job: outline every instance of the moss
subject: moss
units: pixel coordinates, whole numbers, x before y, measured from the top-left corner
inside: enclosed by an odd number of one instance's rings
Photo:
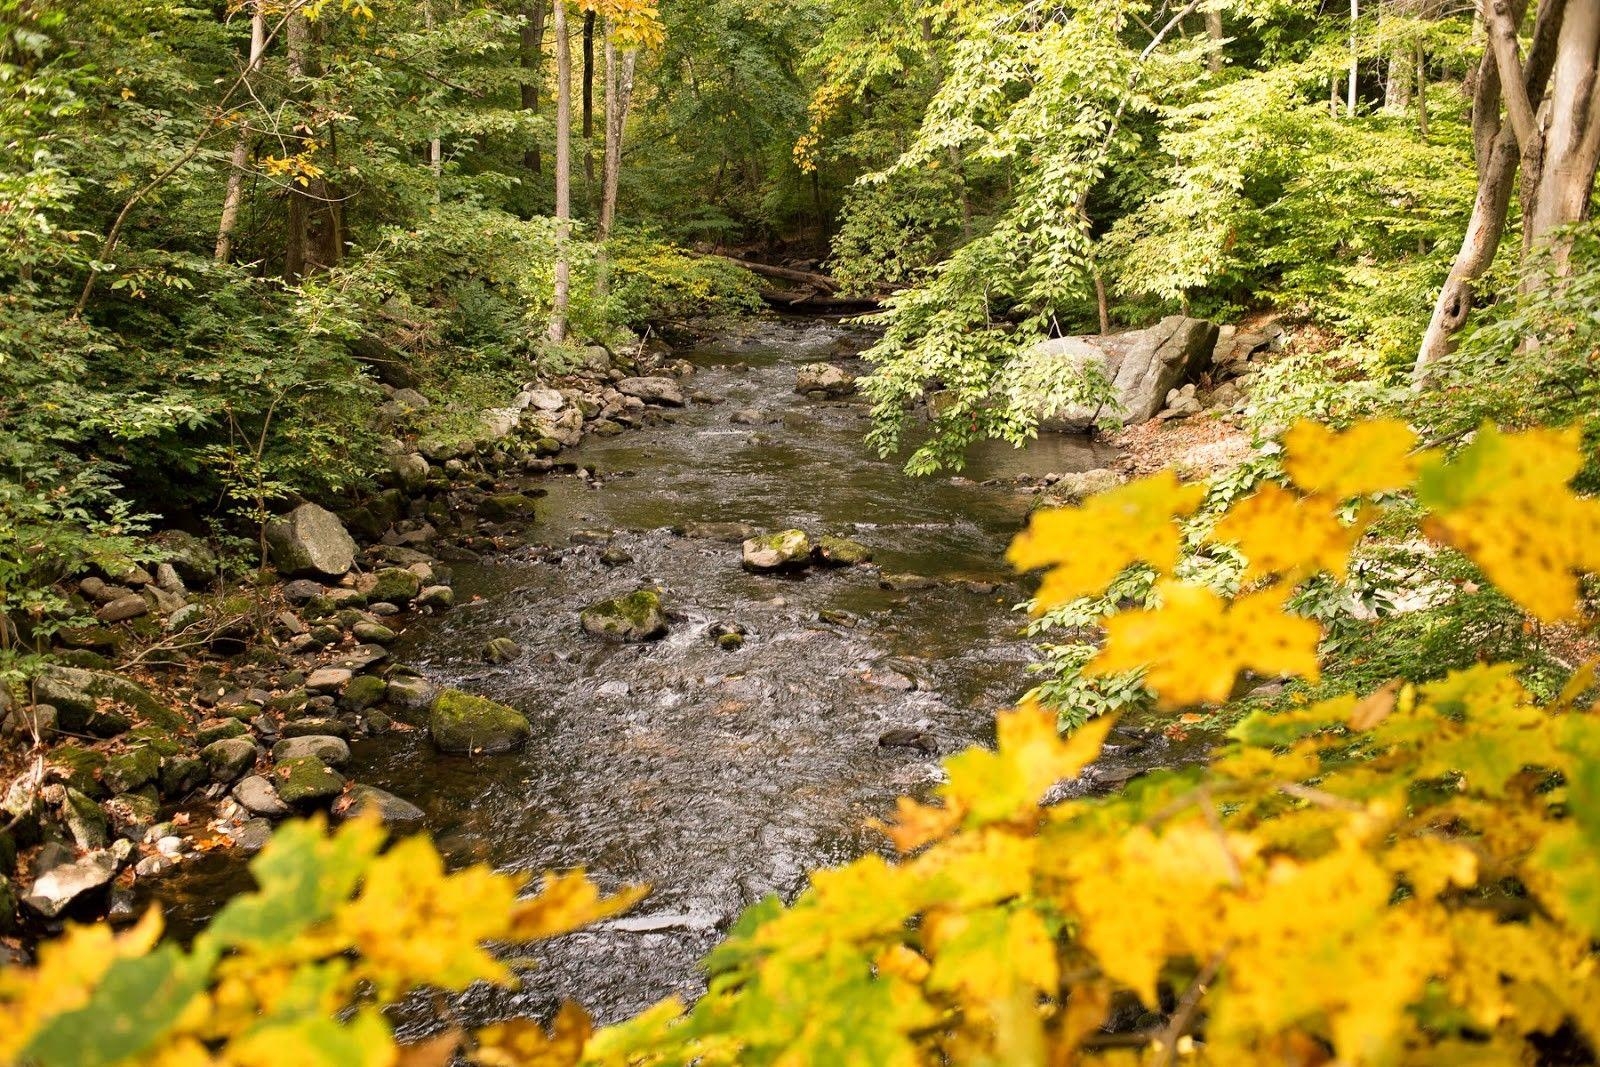
[[[160,772],[160,754],[151,746],[140,744],[107,758],[102,777],[107,787],[114,792],[129,792],[155,780]]]
[[[535,500],[520,493],[504,493],[487,496],[480,504],[478,510],[483,517],[491,521],[530,520],[535,516]]]
[[[641,589],[626,595],[592,605],[581,613],[580,618],[583,627],[589,634],[626,641],[646,641],[663,636],[667,631],[667,623],[659,593],[649,589]]]
[[[344,779],[313,754],[286,760],[275,767],[273,773],[274,783],[281,800],[290,805],[310,804],[337,796],[344,788]]]
[[[196,734],[196,744],[202,748],[215,741],[242,736],[248,733],[248,727],[241,721],[232,717],[203,723]]]
[[[99,777],[106,767],[107,758],[104,752],[69,743],[56,748],[49,756],[49,761],[67,772],[67,785],[91,797],[102,797],[108,795]]]
[[[409,570],[391,567],[382,569],[376,572],[374,585],[367,593],[368,602],[387,602],[399,604],[408,603],[416,597],[421,588],[421,579]]]
[[[442,751],[460,753],[482,752],[486,753],[503,752],[520,746],[528,740],[532,731],[527,719],[514,709],[491,700],[453,689],[448,689],[441,692],[435,700],[429,719],[429,728],[435,743]]]
[[[340,699],[342,705],[353,710],[364,710],[380,702],[383,698],[388,684],[374,675],[361,675],[353,679],[346,685]]]
[[[825,562],[840,566],[862,565],[872,560],[872,551],[863,544],[846,538],[834,536],[824,536],[819,539],[816,549],[818,556]]]

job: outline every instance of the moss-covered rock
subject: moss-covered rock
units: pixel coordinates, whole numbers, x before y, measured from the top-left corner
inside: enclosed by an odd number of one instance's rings
[[[160,769],[160,755],[153,747],[140,744],[109,757],[102,772],[102,780],[113,793],[129,792],[156,780]]]
[[[815,552],[817,558],[828,564],[838,566],[851,566],[864,564],[872,561],[872,551],[866,546],[854,540],[835,536],[823,536],[818,541]]]
[[[243,736],[248,733],[248,728],[244,722],[235,718],[221,718],[203,721],[196,731],[196,745],[202,748],[218,740]]]
[[[232,738],[216,741],[202,749],[200,754],[214,780],[219,782],[230,783],[236,780],[254,765],[258,754],[255,744],[246,738]]]
[[[287,805],[310,805],[330,800],[340,794],[344,787],[344,779],[313,754],[285,760],[273,769],[272,780],[279,796]]]
[[[361,675],[354,678],[347,684],[340,697],[340,704],[350,710],[361,711],[376,705],[383,700],[388,685],[384,680],[372,675]]]
[[[162,760],[158,781],[161,795],[175,799],[180,798],[205,784],[209,776],[206,764],[201,760],[192,756],[180,755]]]
[[[456,753],[499,753],[519,747],[529,739],[532,731],[527,719],[515,709],[488,699],[453,689],[446,689],[438,694],[429,716],[429,729],[434,742],[442,751]]]
[[[159,802],[150,789],[119,794],[106,803],[106,809],[118,834],[137,840],[142,837],[144,832],[157,821],[159,813]]]
[[[105,847],[108,841],[109,823],[105,812],[96,801],[70,786],[66,789],[61,812],[71,836],[79,848],[89,850]]]
[[[413,601],[421,589],[421,580],[418,575],[406,569],[392,567],[379,570],[374,576],[374,585],[367,592],[368,602],[385,602],[403,605]]]
[[[170,730],[182,729],[188,722],[185,716],[167,707],[141,686],[115,674],[72,667],[53,666],[42,673],[35,682],[38,701],[57,707],[59,728],[66,731],[104,737],[116,736],[128,730],[136,719]]]
[[[641,642],[661,638],[668,632],[668,624],[659,592],[649,589],[639,589],[630,594],[597,603],[580,612],[580,622],[585,632],[605,639],[630,642]]]
[[[69,786],[91,797],[103,797],[108,794],[100,778],[107,761],[105,753],[73,743],[69,743],[56,748],[48,754],[48,761],[66,772],[66,781]]]
[[[803,568],[809,561],[812,553],[812,543],[806,532],[796,529],[788,529],[771,534],[750,538],[742,543],[743,566],[748,570],[759,573]]]
[[[478,505],[479,515],[488,520],[498,522],[518,520],[530,521],[534,518],[536,505],[534,499],[520,493],[503,493],[489,495]]]

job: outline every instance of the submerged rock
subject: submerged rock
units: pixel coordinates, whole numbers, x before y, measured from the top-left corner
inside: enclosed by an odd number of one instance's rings
[[[316,504],[306,503],[284,516],[268,523],[265,534],[273,563],[284,576],[340,578],[354,566],[357,546],[337,516]]]
[[[500,753],[519,747],[529,739],[532,731],[527,719],[515,709],[488,699],[453,689],[446,689],[438,694],[429,717],[429,730],[435,745],[445,752],[458,753]]]
[[[639,589],[630,594],[597,603],[583,610],[580,615],[580,622],[585,632],[605,639],[631,642],[641,642],[660,638],[668,632],[668,623],[659,593],[650,589]]]
[[[838,566],[851,566],[864,564],[872,561],[872,550],[860,543],[850,539],[830,535],[821,537],[818,541],[815,552],[816,556],[825,563]]]
[[[767,572],[804,567],[811,557],[812,545],[807,534],[799,529],[788,529],[764,536],[754,537],[742,543],[743,564],[746,569],[756,572]]]
[[[417,806],[387,791],[365,784],[356,784],[332,806],[334,817],[343,821],[375,812],[384,824],[394,830],[420,829],[425,817],[424,812]]]
[[[488,640],[483,651],[483,657],[486,662],[493,665],[503,665],[513,662],[521,657],[523,653],[521,646],[511,639],[503,637],[499,637]]]

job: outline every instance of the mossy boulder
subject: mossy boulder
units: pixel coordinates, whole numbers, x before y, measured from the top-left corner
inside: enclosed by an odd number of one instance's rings
[[[866,546],[854,540],[835,536],[823,536],[818,541],[815,551],[816,557],[825,563],[836,566],[852,566],[865,564],[872,560],[872,551]]]
[[[203,748],[215,741],[243,736],[250,731],[244,721],[230,717],[207,720],[199,725],[196,735],[196,746]]]
[[[478,506],[478,512],[484,518],[490,521],[500,522],[521,520],[528,521],[534,518],[536,505],[534,499],[520,493],[502,493],[486,496]]]
[[[668,624],[659,592],[649,589],[639,589],[630,594],[597,603],[580,612],[580,622],[585,632],[603,639],[630,642],[641,642],[661,638],[668,632]]]
[[[59,729],[69,732],[104,737],[116,736],[130,729],[136,718],[168,730],[182,729],[187,723],[186,716],[167,707],[141,686],[115,674],[73,667],[53,666],[41,673],[35,683],[38,701],[57,708]]]
[[[176,756],[163,759],[158,779],[159,788],[162,795],[173,798],[181,797],[205,784],[209,776],[206,764],[200,759],[190,756]]]
[[[806,532],[796,529],[788,529],[771,534],[754,537],[742,542],[743,564],[747,570],[759,573],[798,569],[806,566],[812,556],[812,544]]]
[[[343,707],[356,711],[363,711],[381,702],[387,690],[387,683],[382,679],[372,675],[361,675],[352,679],[345,687],[340,697],[340,703]]]
[[[429,729],[435,745],[443,751],[454,753],[497,753],[512,750],[526,743],[532,732],[527,719],[515,709],[488,699],[453,689],[445,689],[437,695],[429,716]]]
[[[156,822],[159,815],[159,801],[148,789],[137,792],[122,793],[112,798],[105,806],[117,833],[135,840],[142,837],[145,831]]]
[[[281,800],[288,805],[304,806],[330,800],[344,791],[344,779],[313,754],[287,759],[273,768],[272,781]]]
[[[75,789],[67,787],[62,808],[62,815],[73,840],[80,849],[91,850],[105,847],[108,842],[109,823],[106,813],[97,802]]]
[[[246,738],[233,738],[216,741],[202,749],[200,754],[214,781],[230,783],[236,780],[255,764],[258,754],[255,744]]]
[[[160,755],[154,748],[146,745],[138,745],[108,758],[102,773],[102,781],[114,793],[130,792],[156,780],[160,770]]]
[[[69,743],[55,749],[48,754],[48,761],[66,771],[66,784],[91,797],[101,797],[108,795],[100,777],[108,760],[104,752]]]
[[[337,516],[316,504],[305,503],[284,517],[268,522],[264,533],[274,564],[280,573],[289,577],[340,578],[354,566],[357,546]]]
[[[411,571],[401,568],[392,567],[379,570],[374,576],[374,585],[367,592],[368,603],[387,602],[402,605],[409,603],[418,595],[422,586],[420,577]]]

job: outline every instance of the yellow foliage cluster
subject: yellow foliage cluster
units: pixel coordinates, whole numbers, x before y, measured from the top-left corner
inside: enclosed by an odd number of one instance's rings
[[[625,48],[658,48],[665,40],[665,29],[660,17],[658,4],[653,0],[578,0],[577,6],[581,11],[594,13],[607,22],[607,34],[618,44]]]
[[[1597,682],[1594,667],[1577,672],[1557,700],[1537,705],[1509,665],[1481,665],[1423,685],[1407,683],[1243,719],[1207,767],[1149,775],[1115,796],[1047,802],[1051,790],[1098,758],[1114,720],[1107,715],[1062,739],[1053,712],[1030,703],[997,718],[997,744],[950,757],[943,782],[926,800],[903,799],[882,829],[897,851],[817,872],[797,901],[756,904],[709,959],[709,993],[686,1012],[675,1000],[598,1033],[575,1005],[544,1027],[523,1019],[399,1051],[376,1007],[422,982],[450,989],[512,977],[484,943],[547,937],[632,905],[637,892],[605,899],[580,875],[552,876],[526,901],[516,880],[476,867],[450,875],[421,839],[380,852],[381,831],[360,822],[327,837],[318,826],[286,826],[253,866],[261,891],[232,903],[188,953],[157,943],[154,917],[117,938],[101,927],[77,928],[42,952],[37,969],[0,973],[0,1059],[55,1064],[442,1064],[458,1053],[485,1067],[728,1065],[1116,1064],[1379,1065],[1536,1062],[1550,1043],[1600,1048],[1600,706],[1580,703]],[[1579,442],[1568,433],[1501,434],[1488,427],[1454,457],[1419,451],[1405,426],[1385,421],[1338,434],[1305,424],[1285,437],[1287,486],[1263,487],[1210,530],[1249,556],[1251,585],[1229,599],[1176,578],[1180,523],[1200,505],[1195,490],[1164,474],[1037,518],[1011,551],[1020,567],[1050,567],[1050,596],[1076,596],[1138,561],[1162,571],[1158,606],[1109,616],[1100,670],[1147,666],[1147,680],[1169,709],[1225,698],[1240,671],[1315,677],[1318,627],[1284,609],[1292,585],[1317,571],[1342,574],[1373,495],[1414,489],[1430,534],[1466,553],[1538,618],[1574,617],[1579,575],[1596,567],[1600,506],[1569,492]]]

